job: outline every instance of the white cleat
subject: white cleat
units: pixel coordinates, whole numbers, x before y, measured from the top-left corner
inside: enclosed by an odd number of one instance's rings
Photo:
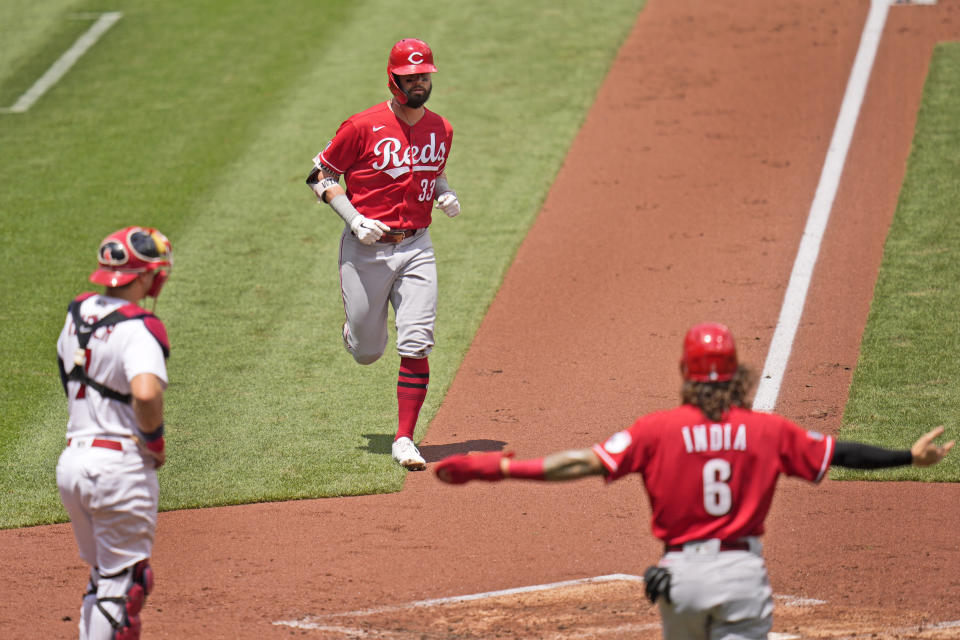
[[[406,469],[413,471],[425,470],[426,463],[411,439],[407,437],[401,437],[393,442],[392,447],[392,456],[395,461]]]

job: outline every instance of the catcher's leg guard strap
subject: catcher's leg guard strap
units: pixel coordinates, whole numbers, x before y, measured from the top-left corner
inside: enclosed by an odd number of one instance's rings
[[[113,629],[112,640],[139,640],[141,627],[139,615],[148,594],[153,591],[154,579],[153,572],[147,560],[143,560],[118,573],[100,577],[96,607]],[[109,607],[112,611],[108,611],[107,603],[114,605]]]
[[[95,613],[97,601],[97,591],[99,579],[99,574],[96,567],[91,567],[89,579],[86,590],[83,594],[80,614],[79,629],[80,630],[79,637],[82,639],[90,638],[89,628],[92,617]]]

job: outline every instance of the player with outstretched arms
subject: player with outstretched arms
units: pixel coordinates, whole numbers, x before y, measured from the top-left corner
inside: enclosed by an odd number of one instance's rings
[[[434,466],[438,479],[456,485],[473,479],[496,481],[508,478],[535,480],[569,480],[598,474],[609,482],[633,473],[641,474],[652,509],[652,534],[664,542],[664,553],[658,565],[645,571],[646,591],[651,601],[659,601],[664,639],[673,640],[765,639],[772,627],[773,600],[760,540],[779,476],[787,474],[818,484],[831,465],[867,469],[908,465],[925,466],[939,463],[954,445],[953,441],[940,446],[933,441],[944,432],[941,426],[921,436],[910,450],[897,451],[841,440],[804,429],[779,415],[751,411],[746,398],[752,374],[738,363],[733,336],[724,324],[706,323],[692,327],[685,336],[681,362],[681,406],[639,417],[634,424],[590,448],[561,451],[538,459],[516,460],[504,452],[452,456]]]

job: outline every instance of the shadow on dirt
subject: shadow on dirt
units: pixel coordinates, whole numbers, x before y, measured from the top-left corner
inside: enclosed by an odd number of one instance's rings
[[[418,446],[420,453],[427,462],[436,462],[448,456],[473,452],[485,452],[502,451],[506,444],[505,441],[482,439],[473,439],[468,441],[436,445],[422,445]],[[371,453],[390,455],[394,436],[389,434],[372,434],[362,434],[368,441],[366,447],[359,447]]]

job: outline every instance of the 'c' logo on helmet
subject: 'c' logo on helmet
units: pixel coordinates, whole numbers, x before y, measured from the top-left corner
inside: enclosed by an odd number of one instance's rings
[[[423,61],[423,55],[421,52],[413,51],[408,58],[408,62],[411,64],[421,64]]]

